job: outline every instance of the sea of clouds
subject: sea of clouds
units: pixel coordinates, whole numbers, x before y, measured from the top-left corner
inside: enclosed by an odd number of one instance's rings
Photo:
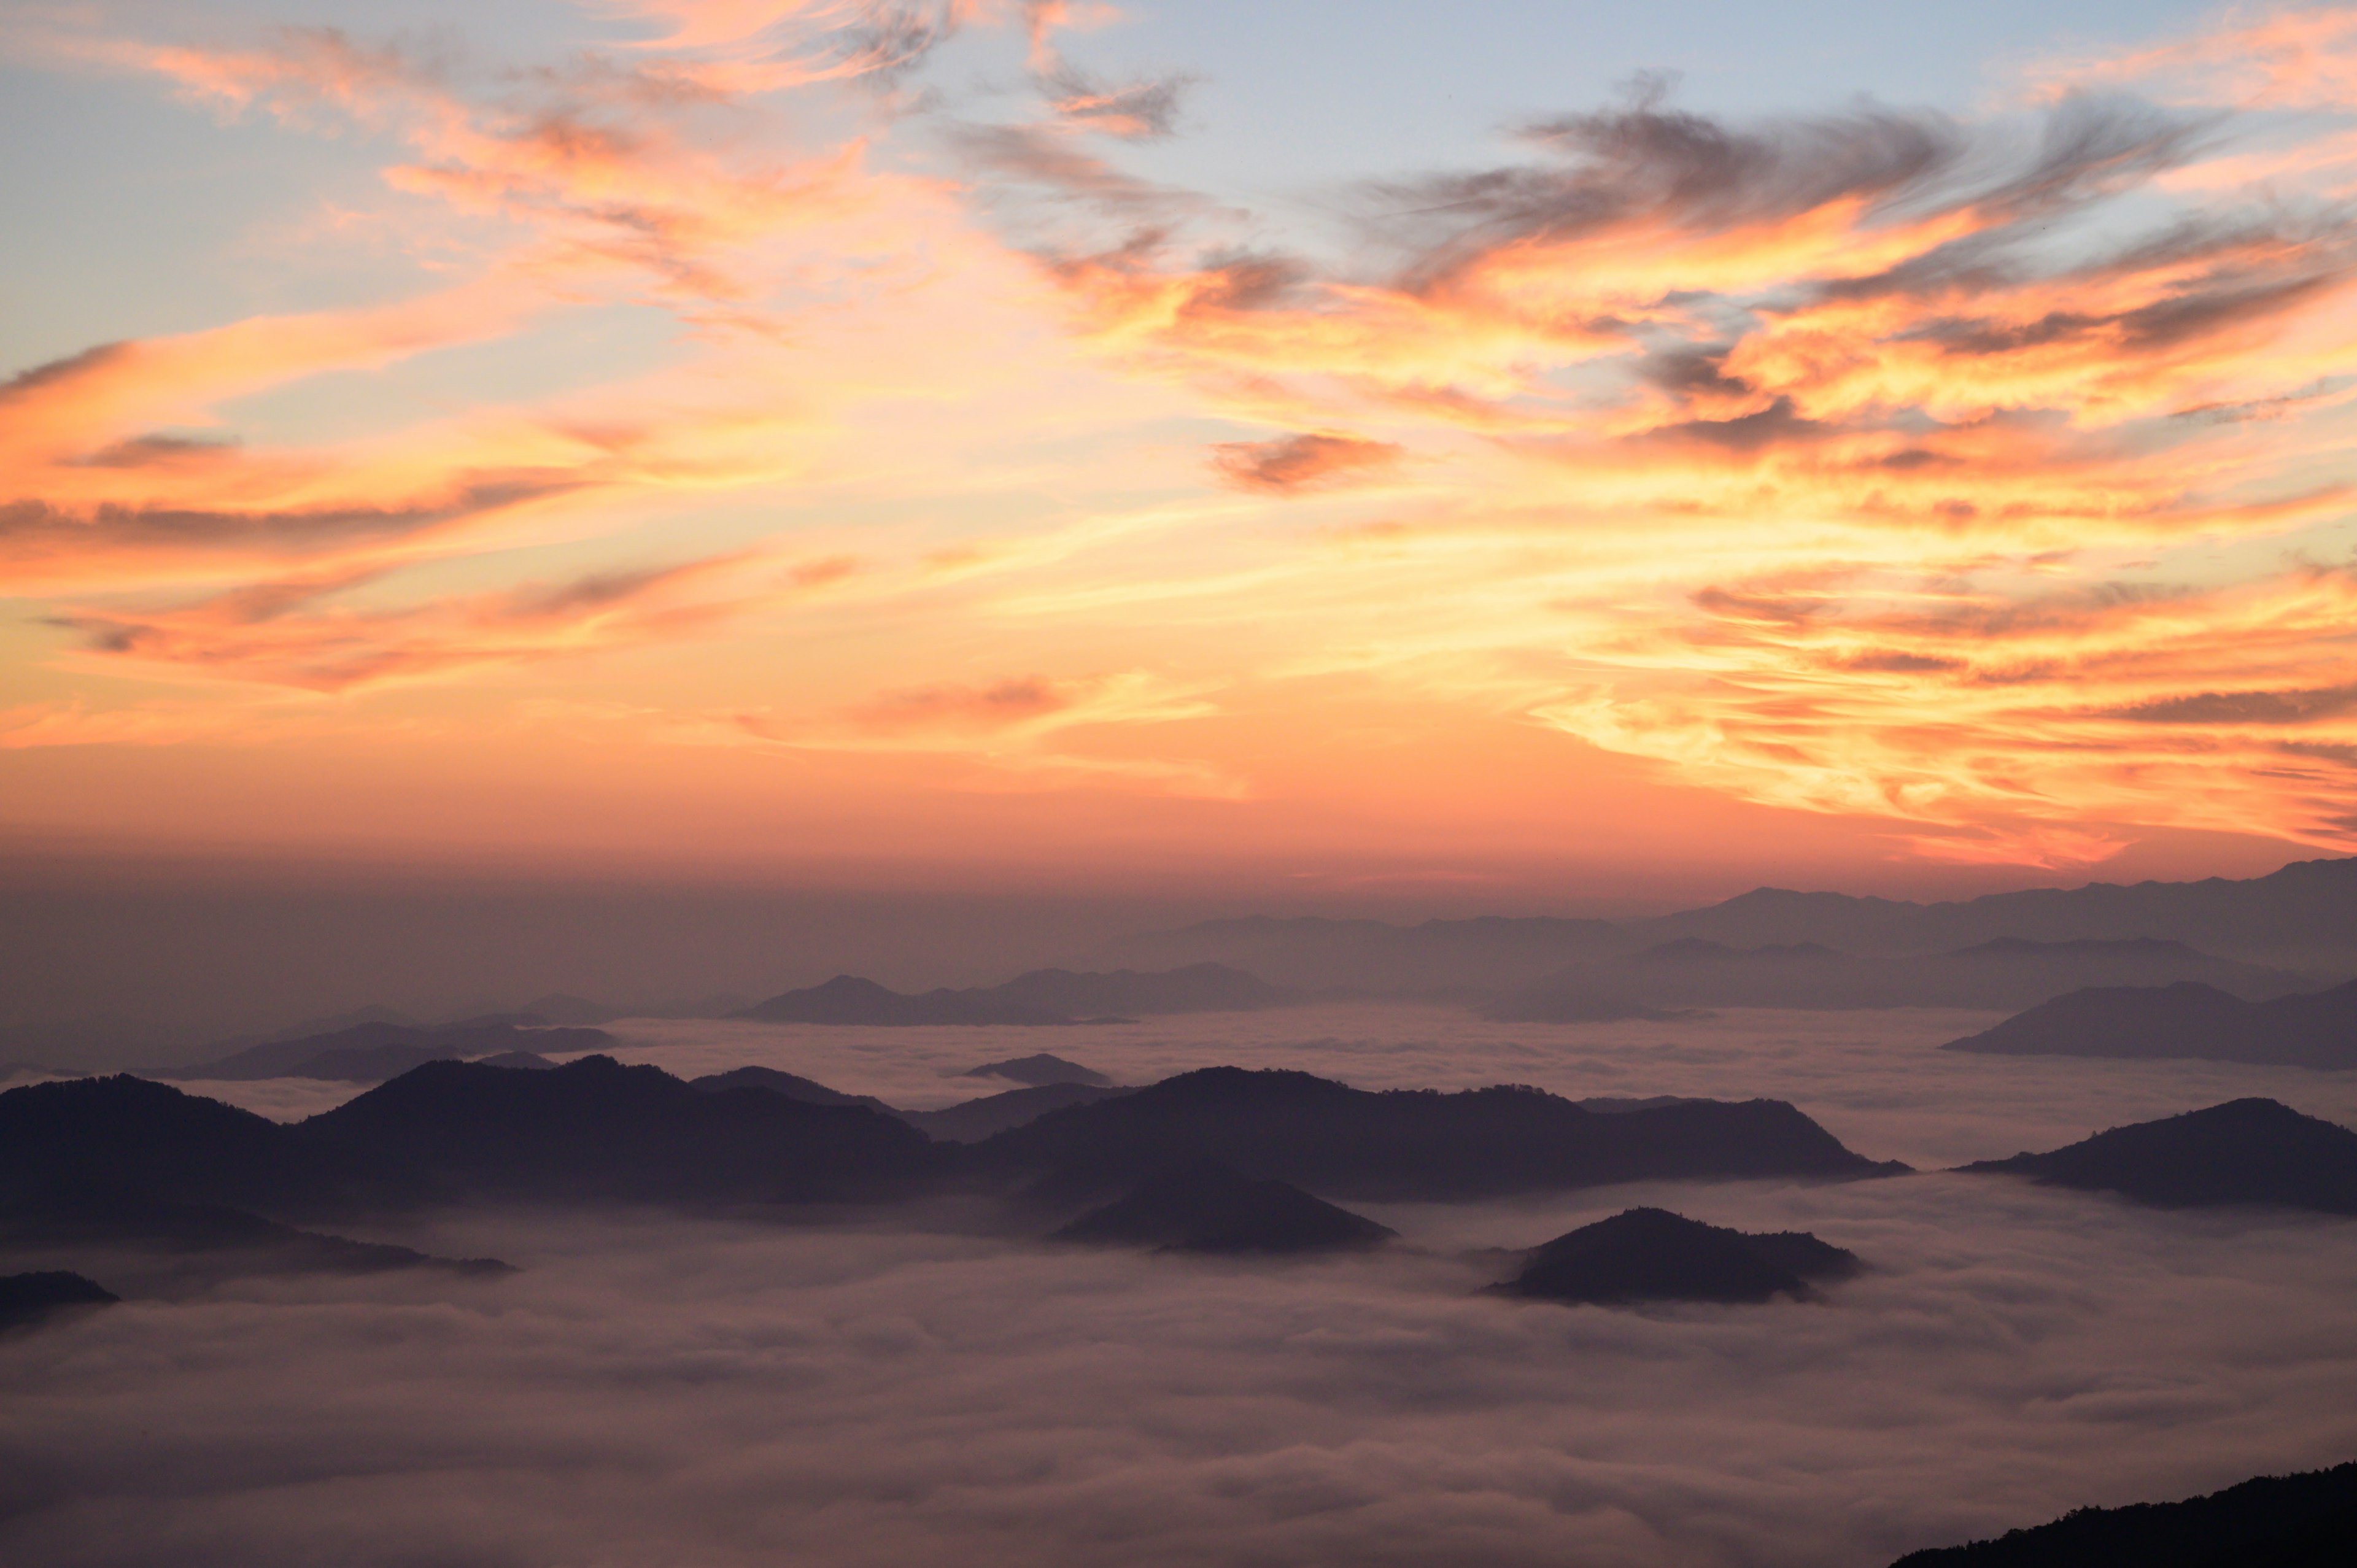
[[[2094,1129],[2259,1092],[2344,1122],[2357,1122],[2357,1077],[2209,1064],[2022,1060],[1934,1051],[1986,1014],[1732,1012],[1674,1023],[1501,1026],[1438,1009],[1350,1006],[1050,1030],[887,1030],[682,1023],[618,1025],[619,1054],[688,1076],[757,1061],[920,1109],[990,1089],[944,1072],[1045,1047],[1135,1082],[1211,1062],[1303,1068],[1367,1087],[1527,1081],[1570,1094],[1789,1098],[1863,1154],[1910,1160],[1927,1175],[1849,1184],[1651,1184],[1511,1202],[1366,1207],[1405,1238],[1383,1253],[1309,1262],[1222,1262],[1048,1247],[972,1203],[786,1225],[632,1212],[468,1211],[382,1239],[521,1265],[497,1282],[421,1275],[242,1282],[175,1304],[136,1302],[0,1345],[0,1558],[38,1564],[1867,1564],[2093,1504],[2158,1498],[2357,1456],[2357,1221],[2255,1212],[2172,1213],[1934,1167],[2071,1141]],[[1497,1267],[1480,1249],[1526,1246],[1641,1201],[1743,1229],[1806,1229],[1863,1255],[1872,1269],[1819,1303],[1628,1311],[1510,1302],[1477,1294]],[[192,1084],[284,1117],[324,1108],[346,1087]]]

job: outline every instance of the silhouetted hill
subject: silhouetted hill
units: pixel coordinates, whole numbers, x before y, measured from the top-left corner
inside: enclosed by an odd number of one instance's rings
[[[1904,1170],[1856,1155],[1791,1105],[1777,1101],[1696,1102],[1600,1115],[1536,1089],[1503,1087],[1449,1093],[1424,1090],[1364,1091],[1300,1072],[1216,1068],[1186,1073],[1121,1097],[1057,1111],[980,1144],[975,1157],[987,1169],[1044,1176],[1049,1189],[1071,1197],[1121,1190],[1162,1169],[1207,1160],[1344,1197],[1382,1199],[1454,1198],[1656,1177],[1858,1176]]]
[[[399,1157],[379,1158],[314,1142],[259,1115],[140,1078],[119,1076],[27,1085],[0,1093],[0,1189],[19,1190],[80,1184],[124,1187],[172,1201],[226,1204],[271,1213],[332,1212],[361,1205],[396,1203],[418,1196],[423,1189]]]
[[[1201,962],[1157,973],[1124,969],[1107,972],[1079,972],[1060,969],[1032,971],[982,993],[999,999],[1071,1016],[1148,1015],[1265,1009],[1294,1000],[1294,995],[1241,970],[1215,962]]]
[[[595,1028],[542,1026],[536,1015],[511,1015],[429,1027],[377,1022],[361,1024],[338,1031],[256,1045],[214,1060],[153,1072],[149,1076],[174,1080],[210,1079],[241,1080],[296,1077],[355,1082],[381,1082],[430,1060],[462,1059],[512,1051],[586,1052],[612,1045],[612,1036]]]
[[[1092,955],[1096,961],[1138,968],[1168,970],[1209,962],[1232,966],[1282,987],[1308,991],[1350,990],[1374,995],[1415,995],[1467,989],[1493,990],[1530,985],[1576,961],[1639,946],[1618,925],[1600,919],[1489,917],[1400,927],[1377,920],[1254,917],[1210,921],[1176,930],[1140,934],[1115,941]]]
[[[2058,1520],[1965,1545],[1919,1551],[1900,1559],[1893,1568],[2083,1568],[2115,1564],[2144,1568],[2346,1568],[2357,1539],[2357,1462],[2325,1470],[2249,1480],[2223,1490],[2179,1502],[2074,1510]]]
[[[1049,1112],[1130,1093],[1129,1089],[1074,1083],[1049,1083],[983,1097],[933,1112],[899,1111],[899,1117],[940,1142],[977,1143],[996,1133],[1030,1122]]]
[[[503,1069],[531,1070],[552,1070],[559,1064],[530,1051],[515,1050],[478,1058],[479,1065]]]
[[[2357,1068],[2357,981],[2320,993],[2279,996],[2255,1004],[2207,985],[2189,982],[2162,987],[2099,988],[2076,991],[2044,1003],[1977,1035],[1947,1043],[1945,1049],[1988,1054],[2050,1055],[2149,1058],[2187,1058],[2333,1069]]]
[[[1631,923],[1631,934],[1646,944],[1691,936],[1738,947],[1814,942],[1852,952],[1948,952],[2007,937],[2045,942],[2162,939],[2245,959],[2347,963],[2357,960],[2357,858],[2297,862],[2259,879],[2117,885],[2097,883],[2072,889],[2031,889],[1933,905],[1762,887],[1712,907]]]
[[[859,1106],[897,1117],[902,1113],[875,1097],[846,1094],[797,1075],[759,1066],[748,1066],[723,1073],[709,1075],[690,1080],[690,1087],[708,1092],[734,1089],[759,1089],[807,1103],[822,1105]]]
[[[1505,1021],[1568,1022],[1661,1015],[1680,1008],[1745,1006],[1824,1008],[1911,1006],[2023,1008],[2090,985],[2198,980],[2253,996],[2275,997],[2309,983],[2295,972],[2212,958],[2180,943],[2151,940],[2048,942],[2007,938],[1951,953],[1860,957],[1811,943],[1739,949],[1688,937],[1621,959],[1581,965],[1483,1009],[1485,1015]]]
[[[1372,1246],[1395,1238],[1395,1231],[1276,1179],[1252,1180],[1216,1162],[1197,1162],[1150,1176],[1120,1199],[1079,1218],[1054,1233],[1059,1240],[1154,1245],[1170,1250],[1228,1253],[1297,1253]]]
[[[790,1202],[876,1197],[911,1190],[946,1169],[936,1147],[913,1127],[861,1106],[817,1105],[760,1089],[699,1090],[652,1067],[627,1066],[593,1055],[545,1072],[507,1071],[463,1062],[432,1062],[300,1124],[296,1131],[313,1144],[414,1165],[451,1192],[575,1200]]]
[[[1803,1298],[1813,1294],[1810,1282],[1847,1277],[1861,1267],[1856,1255],[1803,1232],[1752,1234],[1705,1224],[1660,1208],[1641,1207],[1575,1230],[1539,1247],[1515,1279],[1493,1288],[1501,1294],[1572,1303],[1614,1304],[1662,1300],[1731,1303],[1761,1303],[1780,1294]]]
[[[1101,1072],[1051,1054],[1040,1053],[983,1064],[956,1076],[970,1078],[998,1078],[1035,1087],[1056,1085],[1077,1085],[1100,1088],[1112,1088],[1112,1080]]]
[[[1964,1171],[2024,1175],[2048,1184],[2118,1192],[2144,1202],[2173,1207],[2264,1204],[2357,1215],[2357,1133],[2322,1120],[2307,1117],[2272,1100],[2253,1097],[2165,1119],[2112,1129],[2058,1150],[1968,1165]]]
[[[0,1330],[31,1326],[62,1310],[117,1304],[121,1298],[80,1274],[53,1270],[0,1276]]]
[[[1075,1020],[1052,1009],[1001,999],[985,992],[940,989],[920,994],[903,994],[860,977],[839,975],[819,986],[780,993],[737,1015],[759,1021],[887,1026],[1016,1025],[1047,1026],[1071,1024]]]
[[[363,1242],[290,1227],[227,1205],[170,1201],[116,1186],[76,1182],[0,1194],[0,1250],[18,1253],[67,1249],[133,1247],[207,1255],[208,1272],[220,1276],[264,1273],[372,1273],[408,1268],[439,1268],[472,1274],[510,1273],[509,1266],[492,1259],[449,1260],[392,1244]]]

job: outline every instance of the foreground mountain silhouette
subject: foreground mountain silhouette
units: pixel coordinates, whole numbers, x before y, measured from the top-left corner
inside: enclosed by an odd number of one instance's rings
[[[1120,1097],[1051,1112],[978,1144],[974,1155],[985,1169],[1004,1174],[1040,1173],[1049,1191],[1071,1198],[1119,1191],[1164,1168],[1213,1160],[1254,1177],[1273,1177],[1338,1196],[1373,1199],[1458,1198],[1658,1177],[1864,1176],[1904,1171],[1856,1155],[1789,1104],[1779,1101],[1694,1102],[1602,1114],[1534,1088],[1502,1087],[1448,1093],[1426,1090],[1364,1091],[1302,1072],[1222,1067],[1185,1073]]]
[[[66,1309],[118,1304],[121,1298],[81,1274],[59,1271],[39,1271],[0,1276],[0,1330],[31,1326]]]
[[[1718,1303],[1760,1303],[1781,1294],[1803,1299],[1813,1294],[1811,1282],[1848,1277],[1862,1267],[1856,1255],[1803,1232],[1752,1234],[1705,1224],[1657,1208],[1638,1208],[1571,1231],[1534,1250],[1526,1266],[1511,1281],[1493,1288],[1500,1294],[1569,1303],[1616,1304],[1666,1300]]]
[[[2020,1174],[2047,1184],[2117,1192],[2143,1202],[2169,1207],[2260,1204],[2357,1215],[2357,1133],[2262,1098],[2240,1100],[2169,1118],[2109,1130],[2058,1150],[1968,1165],[1964,1172]]]
[[[1085,1214],[1055,1232],[1058,1240],[1155,1245],[1168,1250],[1217,1253],[1300,1253],[1370,1247],[1395,1238],[1397,1232],[1277,1179],[1250,1179],[1222,1164],[1207,1161],[1174,1167],[1150,1176],[1118,1200]]]
[[[1979,1034],[1950,1042],[1943,1048],[1974,1053],[2158,1058],[2184,1058],[2330,1069],[2357,1068],[2357,981],[2319,993],[2285,995],[2255,1004],[2205,984],[2189,982],[2159,987],[2095,988],[2077,991],[2044,1003]]]
[[[1366,1092],[1303,1073],[1211,1069],[1055,1112],[970,1146],[935,1143],[902,1120],[860,1105],[816,1105],[761,1088],[699,1089],[659,1070],[592,1055],[544,1071],[519,1071],[465,1062],[431,1062],[293,1127],[131,1076],[24,1086],[0,1094],[0,1189],[79,1183],[117,1187],[171,1202],[224,1204],[278,1219],[396,1208],[474,1197],[738,1204],[879,1201],[960,1185],[1035,1189],[1074,1202],[1118,1193],[1165,1167],[1208,1159],[1320,1191],[1380,1197],[1445,1199],[1650,1178],[1759,1176],[1851,1177],[1903,1171],[1857,1156],[1788,1103],[1694,1101],[1599,1113],[1536,1089]]]
[[[611,1047],[613,1036],[596,1027],[545,1027],[538,1015],[527,1015],[433,1026],[377,1021],[361,1023],[337,1030],[259,1044],[213,1060],[154,1071],[146,1075],[171,1080],[303,1078],[354,1082],[383,1082],[428,1061],[465,1059],[509,1053],[577,1052]]]
[[[545,1072],[511,1071],[464,1062],[431,1062],[292,1129],[302,1139],[388,1167],[414,1170],[439,1193],[554,1199],[778,1203],[868,1199],[902,1195],[946,1174],[941,1148],[896,1118],[860,1105],[819,1105],[761,1089],[701,1090],[655,1069],[592,1055]]]
[[[2321,1471],[2255,1478],[2220,1491],[2179,1502],[2076,1510],[2052,1522],[1965,1545],[1919,1551],[1899,1560],[1892,1568],[2082,1568],[2115,1564],[2144,1568],[2346,1568],[2357,1540],[2357,1462]]]

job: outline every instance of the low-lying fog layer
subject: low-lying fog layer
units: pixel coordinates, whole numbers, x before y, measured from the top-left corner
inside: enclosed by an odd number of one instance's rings
[[[1534,1202],[1366,1208],[1405,1240],[1367,1257],[1249,1264],[1065,1250],[992,1233],[988,1211],[954,1207],[799,1230],[652,1214],[466,1213],[390,1240],[521,1264],[514,1277],[252,1282],[175,1306],[135,1303],[0,1346],[0,1557],[45,1564],[1167,1563],[1861,1564],[2095,1504],[2163,1497],[2357,1456],[2357,1221],[2246,1213],[2169,1214],[2002,1178],[1934,1175],[1836,1186],[1650,1184]],[[942,1071],[1044,1047],[1135,1082],[1215,1061],[1300,1067],[1370,1087],[1528,1081],[1577,1095],[1678,1093],[1789,1097],[1862,1153],[1932,1165],[2067,1142],[2092,1129],[2255,1092],[2357,1122],[2357,1080],[2286,1069],[1978,1058],[1930,1051],[1982,1015],[1756,1013],[1655,1026],[1492,1026],[1434,1011],[1343,1008],[1044,1031],[632,1024],[620,1054],[690,1075],[757,1060],[914,1107],[987,1090]],[[1748,1230],[1805,1228],[1874,1266],[1817,1304],[1618,1311],[1483,1298],[1478,1248],[1527,1245],[1640,1201]],[[220,1085],[274,1114],[303,1113],[350,1092],[329,1085]]]

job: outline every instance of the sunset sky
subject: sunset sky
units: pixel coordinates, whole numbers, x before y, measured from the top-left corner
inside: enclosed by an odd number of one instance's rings
[[[2098,3],[1865,5],[871,0],[97,4],[0,5],[0,829],[10,843],[897,881],[1240,879],[1265,886],[1646,887],[1692,875],[1921,887],[2249,872],[2357,844],[2357,11]]]

